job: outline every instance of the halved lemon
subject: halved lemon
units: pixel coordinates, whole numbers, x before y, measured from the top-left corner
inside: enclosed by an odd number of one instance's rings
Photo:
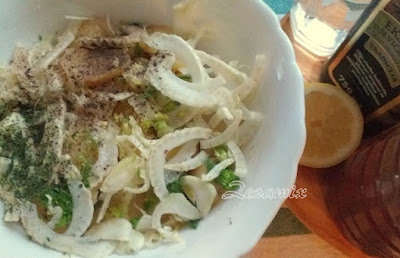
[[[362,114],[356,101],[340,88],[333,85],[321,83],[307,83],[305,87],[306,126],[307,130],[307,137],[305,149],[300,161],[301,165],[317,168],[324,168],[333,166],[343,161],[349,157],[359,145],[362,137],[364,124]]]

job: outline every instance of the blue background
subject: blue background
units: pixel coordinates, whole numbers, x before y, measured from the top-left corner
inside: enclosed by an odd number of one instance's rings
[[[293,0],[262,0],[267,4],[278,14],[286,14],[289,10],[293,2]]]

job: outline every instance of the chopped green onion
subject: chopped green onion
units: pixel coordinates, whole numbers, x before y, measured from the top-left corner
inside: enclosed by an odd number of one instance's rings
[[[147,99],[151,97],[154,97],[158,92],[158,90],[153,86],[149,86],[146,90],[142,95],[143,98]]]
[[[205,165],[207,172],[211,171],[216,165],[216,162],[211,158],[207,158],[204,165]]]
[[[141,218],[141,215],[140,217],[136,217],[130,220],[130,222],[132,225],[133,229],[137,229],[136,228]]]
[[[216,158],[220,161],[221,161],[225,160],[229,158],[228,153],[227,147],[225,146],[218,146],[214,148],[214,153]]]
[[[118,207],[114,207],[110,208],[110,211],[113,217],[118,218],[122,218],[126,217],[126,213],[122,208]]]
[[[220,174],[214,181],[221,185],[224,189],[229,190],[236,190],[238,187],[238,185],[232,185],[232,182],[240,180],[234,173],[232,169],[227,168],[227,169],[222,170]]]
[[[168,184],[167,183],[167,188],[170,194],[171,193],[182,193],[183,189],[182,188],[182,181],[180,176],[178,179]]]
[[[165,113],[169,113],[174,111],[179,108],[181,104],[179,102],[175,101],[171,101],[169,102],[165,105],[162,108],[161,112]]]
[[[197,229],[200,221],[200,219],[196,219],[198,220],[191,220],[187,222],[187,227],[191,229]]]
[[[192,76],[189,74],[185,74],[181,75],[178,75],[179,78],[183,80],[188,82],[192,82]]]

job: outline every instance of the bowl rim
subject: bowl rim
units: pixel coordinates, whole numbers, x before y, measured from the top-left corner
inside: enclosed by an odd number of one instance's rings
[[[299,123],[296,128],[300,130],[298,132],[298,143],[292,145],[298,146],[296,151],[293,153],[293,157],[287,160],[293,160],[293,164],[290,172],[291,176],[288,186],[294,185],[296,181],[298,168],[298,164],[305,147],[306,141],[305,109],[305,102],[304,97],[300,97],[300,96],[304,96],[304,85],[303,76],[299,67],[296,61],[294,49],[292,44],[288,36],[284,31],[276,14],[263,0],[253,0],[257,7],[263,10],[263,12],[267,14],[274,26],[270,26],[276,28],[277,35],[276,36],[280,38],[282,43],[282,47],[288,50],[287,54],[288,70],[290,69],[294,76],[300,79],[298,83],[300,87],[293,87],[298,91],[293,93],[299,96],[301,110],[297,110],[300,114],[300,120],[295,121]],[[287,199],[280,199],[277,206],[272,211],[273,216],[266,220],[264,224],[264,230],[259,233],[254,239],[249,241],[251,243],[247,249],[240,256],[244,255],[250,251],[258,242],[260,240],[280,209],[282,205]]]

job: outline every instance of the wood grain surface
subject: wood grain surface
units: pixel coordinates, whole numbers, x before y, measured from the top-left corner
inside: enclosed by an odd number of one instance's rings
[[[296,235],[290,236],[274,237],[262,238],[256,246],[250,253],[245,256],[245,258],[283,257],[298,258],[321,258],[319,257],[328,258],[343,258],[347,256],[342,253],[323,240],[319,237],[313,234],[309,234],[305,235]]]

